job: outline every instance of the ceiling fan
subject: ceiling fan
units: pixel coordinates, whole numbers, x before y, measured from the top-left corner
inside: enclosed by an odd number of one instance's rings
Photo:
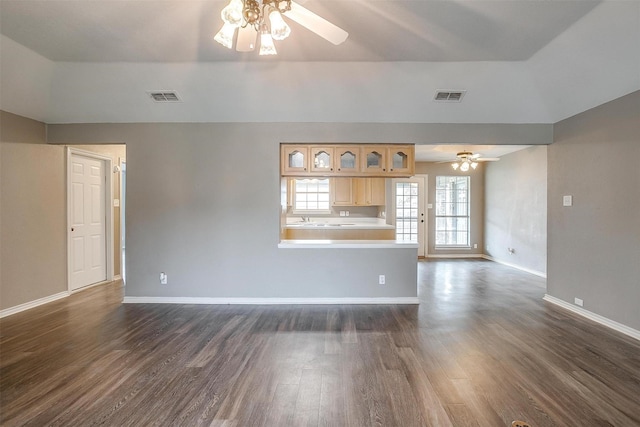
[[[314,13],[292,0],[230,0],[229,4],[220,12],[224,25],[214,38],[217,42],[232,50],[234,36],[237,28],[236,50],[240,52],[249,52],[255,50],[257,35],[260,34],[260,55],[273,55],[277,54],[273,40],[283,40],[289,36],[291,30],[282,17],[283,15],[322,37],[335,45],[343,43],[349,37],[347,32]]]
[[[497,161],[501,160],[498,158],[484,158],[478,153],[473,153],[469,151],[464,151],[456,153],[457,160],[453,161],[451,165],[456,171],[459,167],[461,171],[465,172],[469,170],[469,167],[476,169],[478,165],[478,162]],[[445,161],[443,162],[437,162],[440,163],[445,163],[450,161]]]

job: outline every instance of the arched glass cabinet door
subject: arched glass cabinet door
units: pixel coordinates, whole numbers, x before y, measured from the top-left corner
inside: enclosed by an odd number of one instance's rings
[[[334,169],[333,165],[334,161],[334,147],[325,147],[315,146],[311,148],[311,161],[310,170],[313,172],[332,172]]]
[[[334,169],[337,173],[342,174],[349,174],[356,173],[360,171],[360,147],[356,146],[345,146],[341,147],[336,147],[336,158],[337,164]]]
[[[403,146],[400,145],[396,146],[388,147],[388,152],[389,166],[388,171],[390,174],[394,174],[406,176],[410,176],[414,174],[415,167],[414,152],[414,148],[411,146]]]
[[[369,174],[378,174],[386,172],[386,148],[381,146],[371,146],[363,148],[362,157],[362,172]]]
[[[282,164],[282,174],[304,174],[309,172],[308,167],[308,162],[309,148],[305,146],[283,145],[281,162]]]

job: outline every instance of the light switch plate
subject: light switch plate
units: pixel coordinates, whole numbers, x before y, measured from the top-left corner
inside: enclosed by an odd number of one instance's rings
[[[572,196],[570,195],[567,195],[563,196],[563,206],[572,206]]]
[[[120,200],[118,199],[114,199],[113,202],[113,206],[115,207],[119,207],[120,205]]]
[[[427,208],[430,209],[434,208],[433,207],[433,204],[427,204]]]

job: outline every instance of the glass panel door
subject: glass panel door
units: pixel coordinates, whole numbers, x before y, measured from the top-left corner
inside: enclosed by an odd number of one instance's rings
[[[426,230],[426,185],[427,177],[424,175],[410,178],[393,180],[394,201],[396,232],[396,240],[416,242],[419,246],[418,251],[418,256],[426,256],[426,245],[427,241]]]

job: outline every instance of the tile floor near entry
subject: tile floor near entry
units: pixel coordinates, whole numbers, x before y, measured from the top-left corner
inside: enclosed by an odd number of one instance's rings
[[[279,306],[122,304],[122,282],[92,288],[64,299],[0,320],[0,420],[3,426],[36,425],[288,426],[307,425],[362,426],[506,426],[518,418],[536,426],[640,426],[640,342],[544,302],[545,279],[485,260],[437,260],[418,262],[420,305],[388,306]]]

